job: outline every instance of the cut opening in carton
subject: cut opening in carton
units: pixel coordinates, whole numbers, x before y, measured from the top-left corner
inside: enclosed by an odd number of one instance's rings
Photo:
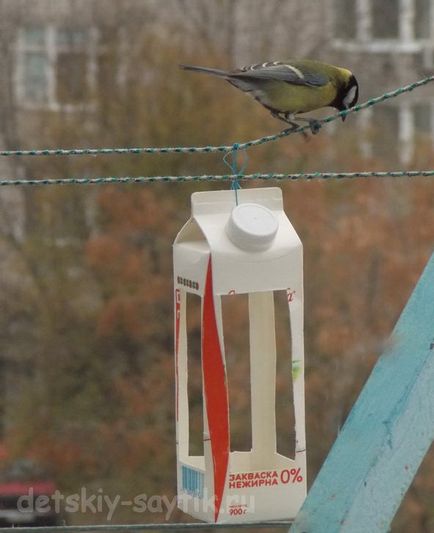
[[[295,420],[293,390],[293,375],[291,345],[291,333],[288,300],[291,296],[287,291],[274,291],[276,327],[276,345],[277,349],[276,366],[276,439],[277,452],[286,457],[295,458]]]
[[[222,296],[223,335],[224,339],[229,401],[231,451],[250,451],[252,447],[251,404],[250,369],[250,354],[248,320],[248,294],[237,294]]]
[[[202,382],[201,355],[201,306],[202,300],[200,296],[192,293],[186,293],[187,341],[188,390],[189,428],[189,456],[203,455],[204,451],[203,444],[203,405]]]

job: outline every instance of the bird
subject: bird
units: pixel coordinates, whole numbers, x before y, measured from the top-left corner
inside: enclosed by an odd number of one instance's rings
[[[251,96],[271,112],[272,116],[289,124],[292,130],[300,127],[299,121],[304,121],[308,123],[312,133],[317,133],[321,125],[317,119],[301,117],[297,115],[326,107],[332,107],[340,111],[348,110],[356,104],[359,96],[359,86],[356,78],[350,70],[315,60],[307,59],[296,59],[284,61],[271,61],[249,65],[233,70],[224,70],[199,66],[183,64],[179,66],[185,70],[207,74],[222,78],[237,88]],[[345,120],[346,114],[340,117]]]

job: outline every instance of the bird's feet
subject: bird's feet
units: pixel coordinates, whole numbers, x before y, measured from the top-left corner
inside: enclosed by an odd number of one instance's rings
[[[273,117],[277,118],[285,122],[291,126],[283,131],[287,133],[295,132],[301,128],[300,124],[294,120],[294,115],[287,113],[276,112],[272,111],[271,113]],[[297,120],[307,122],[311,131],[312,135],[316,135],[319,131],[322,125],[317,119],[310,119],[301,117],[297,117]],[[302,133],[305,138],[309,137],[305,130],[299,132]]]
[[[316,119],[308,119],[308,123],[312,134],[315,135],[319,132],[322,126],[322,124]]]
[[[285,129],[283,133],[290,133],[295,132],[301,128],[300,124],[299,124],[293,120],[293,114],[275,112],[271,112],[272,116],[281,120],[286,123],[290,125],[290,127]],[[308,138],[308,134],[304,131],[299,132],[302,133],[303,137],[307,140]]]
[[[291,127],[286,129],[285,131],[291,132],[296,130],[301,127],[298,123],[293,120],[293,116],[292,114],[274,111],[271,111],[272,116],[290,125]]]
[[[297,120],[305,122],[307,122],[311,131],[312,135],[316,135],[320,130],[322,126],[321,122],[317,119],[300,117],[297,117]]]

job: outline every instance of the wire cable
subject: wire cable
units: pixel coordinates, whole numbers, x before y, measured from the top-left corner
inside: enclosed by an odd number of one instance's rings
[[[112,184],[125,184],[163,182],[192,182],[215,181],[252,181],[256,180],[277,181],[313,180],[320,179],[324,180],[335,179],[375,178],[380,179],[391,178],[395,179],[400,178],[434,177],[434,170],[415,170],[401,171],[394,171],[330,172],[292,173],[287,174],[281,173],[226,174],[220,175],[213,175],[209,174],[199,175],[159,176],[115,176],[56,178],[0,179],[0,186],[33,186],[56,185],[89,185]]]
[[[234,144],[229,145],[207,146],[147,147],[119,148],[99,148],[65,149],[19,150],[6,150],[0,151],[0,156],[89,156],[119,154],[146,154],[199,153],[232,152]],[[318,125],[328,124],[344,116],[359,112],[390,99],[412,91],[422,86],[434,81],[434,75],[433,75],[368,100],[351,108],[318,120]],[[310,129],[309,124],[295,129],[286,129],[277,134],[267,136],[241,143],[235,143],[240,151],[256,146],[268,143],[290,135],[294,133],[301,133]]]
[[[227,528],[235,528],[239,529],[250,528],[256,529],[273,528],[289,528],[293,521],[261,521],[263,522],[232,523],[165,523],[143,524],[133,524],[129,525],[125,524],[93,525],[37,527],[10,527],[0,528],[0,533],[18,533],[33,533],[46,532],[61,533],[110,533],[121,533],[147,531],[163,531],[196,530],[200,531]]]

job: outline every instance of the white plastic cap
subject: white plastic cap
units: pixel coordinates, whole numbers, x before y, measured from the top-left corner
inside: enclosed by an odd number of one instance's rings
[[[278,229],[278,221],[272,211],[266,207],[258,204],[250,203],[245,203],[237,206],[233,209],[226,225],[226,234],[234,245],[247,251],[262,251],[268,248],[274,239]]]

